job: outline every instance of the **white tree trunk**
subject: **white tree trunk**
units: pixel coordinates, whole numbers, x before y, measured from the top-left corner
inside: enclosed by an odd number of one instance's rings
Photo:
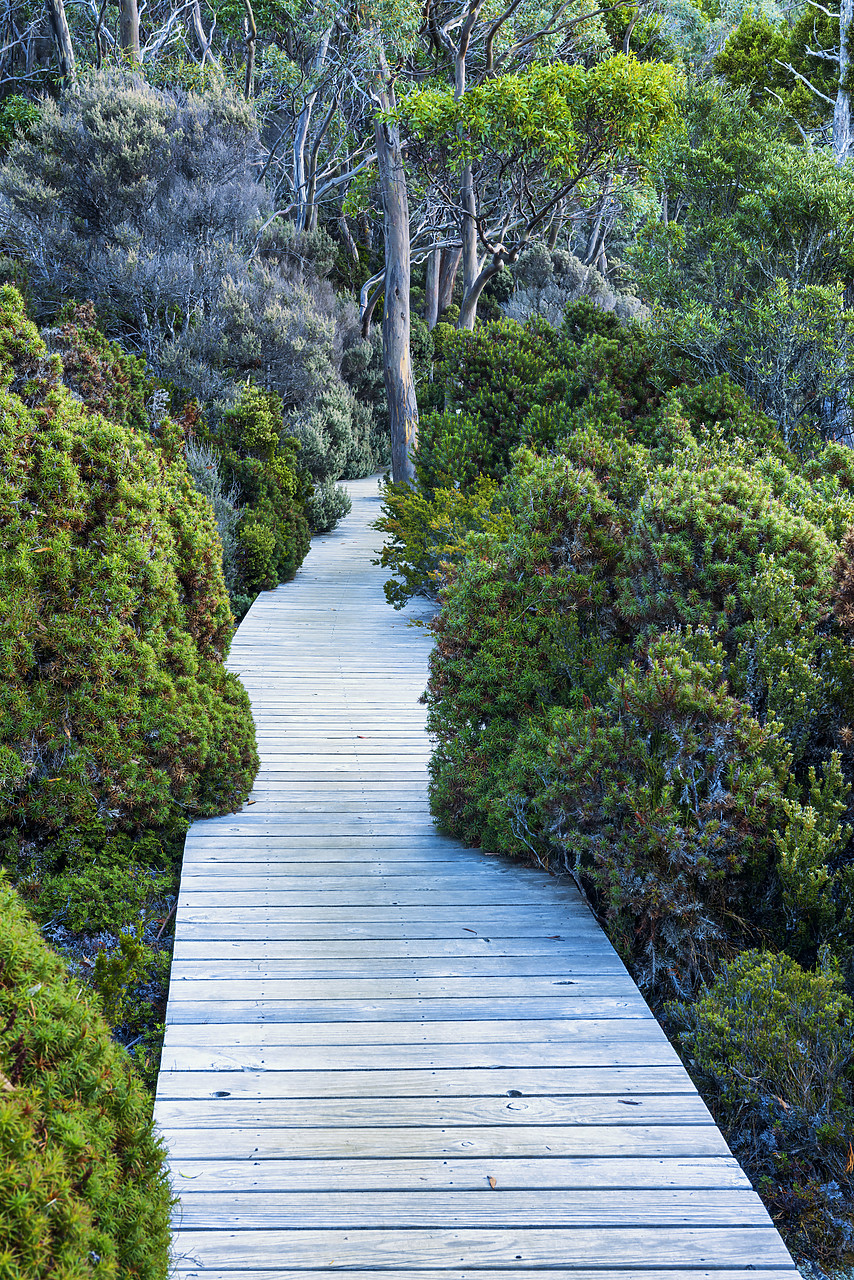
[[[383,327],[383,354],[384,374],[391,426],[393,479],[395,483],[412,482],[415,478],[413,455],[417,437],[418,412],[410,351],[410,279],[411,271],[409,209],[405,170],[398,128],[378,120],[375,129],[379,182],[384,212],[385,280]]]
[[[847,83],[850,61],[850,42],[852,20],[854,16],[854,0],[840,0],[839,61],[839,77],[833,117],[833,149],[837,164],[841,164],[848,159],[851,147],[851,106]]]
[[[47,0],[47,7],[58,55],[60,76],[66,83],[70,83],[75,77],[75,59],[69,30],[63,0]]]

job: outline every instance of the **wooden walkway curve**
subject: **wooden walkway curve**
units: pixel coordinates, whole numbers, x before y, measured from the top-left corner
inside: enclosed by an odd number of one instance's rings
[[[356,1280],[419,1274],[421,1280],[530,1280],[545,1269],[554,1280],[699,1280],[798,1280],[787,1251],[634,984],[572,886],[464,848],[435,833],[426,804],[428,745],[419,698],[425,683],[429,636],[385,605],[381,571],[369,563],[381,539],[368,525],[380,513],[376,481],[353,482],[353,513],[333,534],[317,540],[295,581],[258,598],[237,633],[229,662],[251,694],[263,764],[249,805],[238,815],[197,823],[188,835],[177,918],[176,940],[156,1116],[168,1145],[180,1205],[175,1267],[179,1280],[323,1280],[344,1269]]]

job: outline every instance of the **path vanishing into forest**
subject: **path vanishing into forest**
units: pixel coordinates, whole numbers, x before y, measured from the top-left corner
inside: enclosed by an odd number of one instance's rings
[[[470,850],[436,833],[426,803],[428,744],[419,697],[425,685],[430,633],[407,625],[426,605],[395,614],[383,599],[384,572],[370,563],[382,538],[368,526],[381,513],[376,478],[350,483],[354,512],[332,534],[317,539],[295,581],[259,597],[237,632],[229,662],[252,696],[262,766],[249,803],[240,814],[195,823],[187,838],[156,1118],[167,1142],[177,1194],[176,1278],[277,1280],[418,1273],[423,1280],[496,1280],[497,1272],[528,1280],[544,1270],[559,1280],[783,1280],[799,1276],[773,1225],[628,974],[571,883]]]

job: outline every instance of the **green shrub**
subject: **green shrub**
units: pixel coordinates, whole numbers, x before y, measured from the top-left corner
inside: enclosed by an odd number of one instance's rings
[[[137,923],[176,889],[185,824],[180,822],[173,831],[125,832],[107,833],[101,824],[63,831],[37,849],[30,849],[26,843],[10,849],[6,858],[7,866],[16,873],[15,887],[36,919],[44,923],[58,924],[74,933],[118,932]]]
[[[747,950],[726,966],[693,1004],[674,1006],[669,1010],[683,1054],[735,1155],[764,1197],[793,1250],[833,1268],[854,1263],[854,1192],[850,1140],[854,1116],[854,1005],[833,962],[826,956],[817,972],[807,972],[787,955]]]
[[[850,642],[832,613],[839,546],[854,515],[851,498],[833,481],[812,487],[792,455],[787,468],[773,452],[749,465],[756,451],[736,439],[699,440],[670,398],[660,412],[670,463],[655,463],[654,450],[629,440],[619,419],[581,427],[547,458],[522,453],[503,492],[513,528],[507,537],[473,534],[443,596],[428,692],[431,730],[436,737],[431,793],[436,814],[447,829],[472,844],[564,860],[591,895],[636,976],[653,997],[689,992],[727,950],[743,946],[761,929],[809,960],[826,940],[841,950],[854,944],[844,816],[852,767],[854,692]]]
[[[383,488],[383,515],[373,526],[387,535],[377,563],[399,575],[384,584],[386,599],[396,608],[402,608],[412,595],[434,595],[443,583],[449,568],[458,562],[465,553],[467,536],[471,531],[485,531],[497,535],[510,533],[512,519],[507,511],[499,484],[493,480],[481,478],[465,491],[456,488],[436,489],[429,499],[417,489],[405,484],[386,483]]]
[[[233,590],[250,598],[293,577],[309,548],[309,531],[305,513],[305,482],[297,463],[297,442],[282,431],[282,403],[280,397],[249,385],[243,389],[236,403],[226,411],[219,429],[211,434],[211,441],[219,455],[223,483],[233,489],[232,504],[243,508],[236,526],[236,580]]]
[[[114,1044],[94,999],[73,988],[59,959],[49,952],[12,890],[0,883],[0,1232],[0,1275],[30,1279],[76,1280],[80,1278],[164,1280],[168,1273],[170,1195],[164,1151],[152,1132],[149,1099],[137,1080],[124,1051]]]
[[[94,306],[90,303],[67,308],[62,326],[43,335],[49,340],[51,349],[62,356],[63,383],[81,399],[88,409],[122,426],[145,432],[152,428],[146,406],[156,387],[148,372],[143,359],[126,354],[117,343],[109,342],[98,329]]]
[[[177,816],[221,813],[243,800],[258,764],[246,691],[223,665],[233,627],[222,575],[220,548],[210,505],[194,490],[182,458],[162,451],[149,437],[90,413],[61,385],[59,360],[49,358],[14,289],[0,291],[0,600],[0,830],[20,839],[31,854],[70,830],[97,826],[108,832],[165,826]]]

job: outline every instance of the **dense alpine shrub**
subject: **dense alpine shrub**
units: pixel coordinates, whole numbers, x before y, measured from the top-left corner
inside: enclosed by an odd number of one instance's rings
[[[777,460],[746,464],[739,442],[700,443],[668,404],[670,432],[684,431],[683,443],[667,466],[605,423],[575,432],[552,457],[521,456],[508,494],[514,529],[505,539],[475,534],[443,598],[429,692],[431,730],[436,734],[432,794],[440,821],[467,841],[512,851],[560,852],[593,897],[636,975],[652,994],[690,991],[699,976],[713,971],[718,953],[744,944],[755,929],[767,930],[807,957],[825,940],[851,945],[850,876],[838,860],[849,834],[840,827],[852,766],[848,727],[854,712],[851,648],[833,615],[833,567],[854,507],[837,485],[816,487]]]
[[[241,508],[233,529],[236,537],[234,598],[244,613],[258,591],[270,589],[293,576],[309,549],[309,527],[303,510],[307,485],[297,462],[297,442],[282,430],[282,403],[279,396],[250,386],[244,388],[236,403],[226,411],[219,428],[211,434],[211,441],[219,455],[219,469],[232,506]]]
[[[848,634],[840,621],[850,591],[846,532],[854,520],[846,461],[834,446],[804,468],[739,391],[722,379],[673,389],[639,330],[616,331],[613,318],[573,308],[550,349],[575,354],[566,373],[539,361],[539,388],[563,386],[563,395],[537,396],[517,432],[552,453],[517,452],[512,472],[497,491],[461,485],[455,494],[467,518],[453,546],[430,546],[431,520],[441,531],[450,492],[427,484],[442,471],[432,463],[418,494],[394,496],[384,525],[398,540],[398,562],[411,570],[443,556],[449,583],[439,618],[429,697],[435,735],[433,798],[440,820],[466,841],[566,860],[608,921],[612,933],[652,996],[690,992],[700,977],[713,972],[720,952],[746,945],[758,930],[769,930],[804,960],[832,937],[837,947],[853,942],[845,858],[853,687]],[[480,390],[481,422],[510,424],[510,414],[491,384]]]
[[[169,1224],[171,1201],[164,1151],[152,1131],[149,1101],[124,1052],[112,1040],[96,1001],[69,979],[61,961],[48,950],[14,892],[0,880],[0,1272],[5,1276],[74,1280],[87,1275],[99,1280],[166,1280],[169,1264]]]
[[[39,874],[63,870],[51,850],[66,831],[94,826],[109,832],[168,826],[181,816],[221,813],[245,798],[258,764],[247,694],[223,665],[233,626],[223,579],[219,544],[210,505],[194,490],[179,450],[161,450],[149,437],[90,412],[62,385],[59,359],[49,358],[14,289],[0,291],[0,524],[0,831],[14,840]]]
[[[825,954],[816,972],[807,972],[784,953],[746,951],[724,967],[709,988],[704,988],[696,1002],[672,1007],[670,1014],[683,1055],[741,1165],[762,1192],[776,1222],[796,1252],[813,1256],[830,1269],[854,1264],[854,1175],[851,1168],[850,1135],[854,1117],[854,1006],[836,964]]]

